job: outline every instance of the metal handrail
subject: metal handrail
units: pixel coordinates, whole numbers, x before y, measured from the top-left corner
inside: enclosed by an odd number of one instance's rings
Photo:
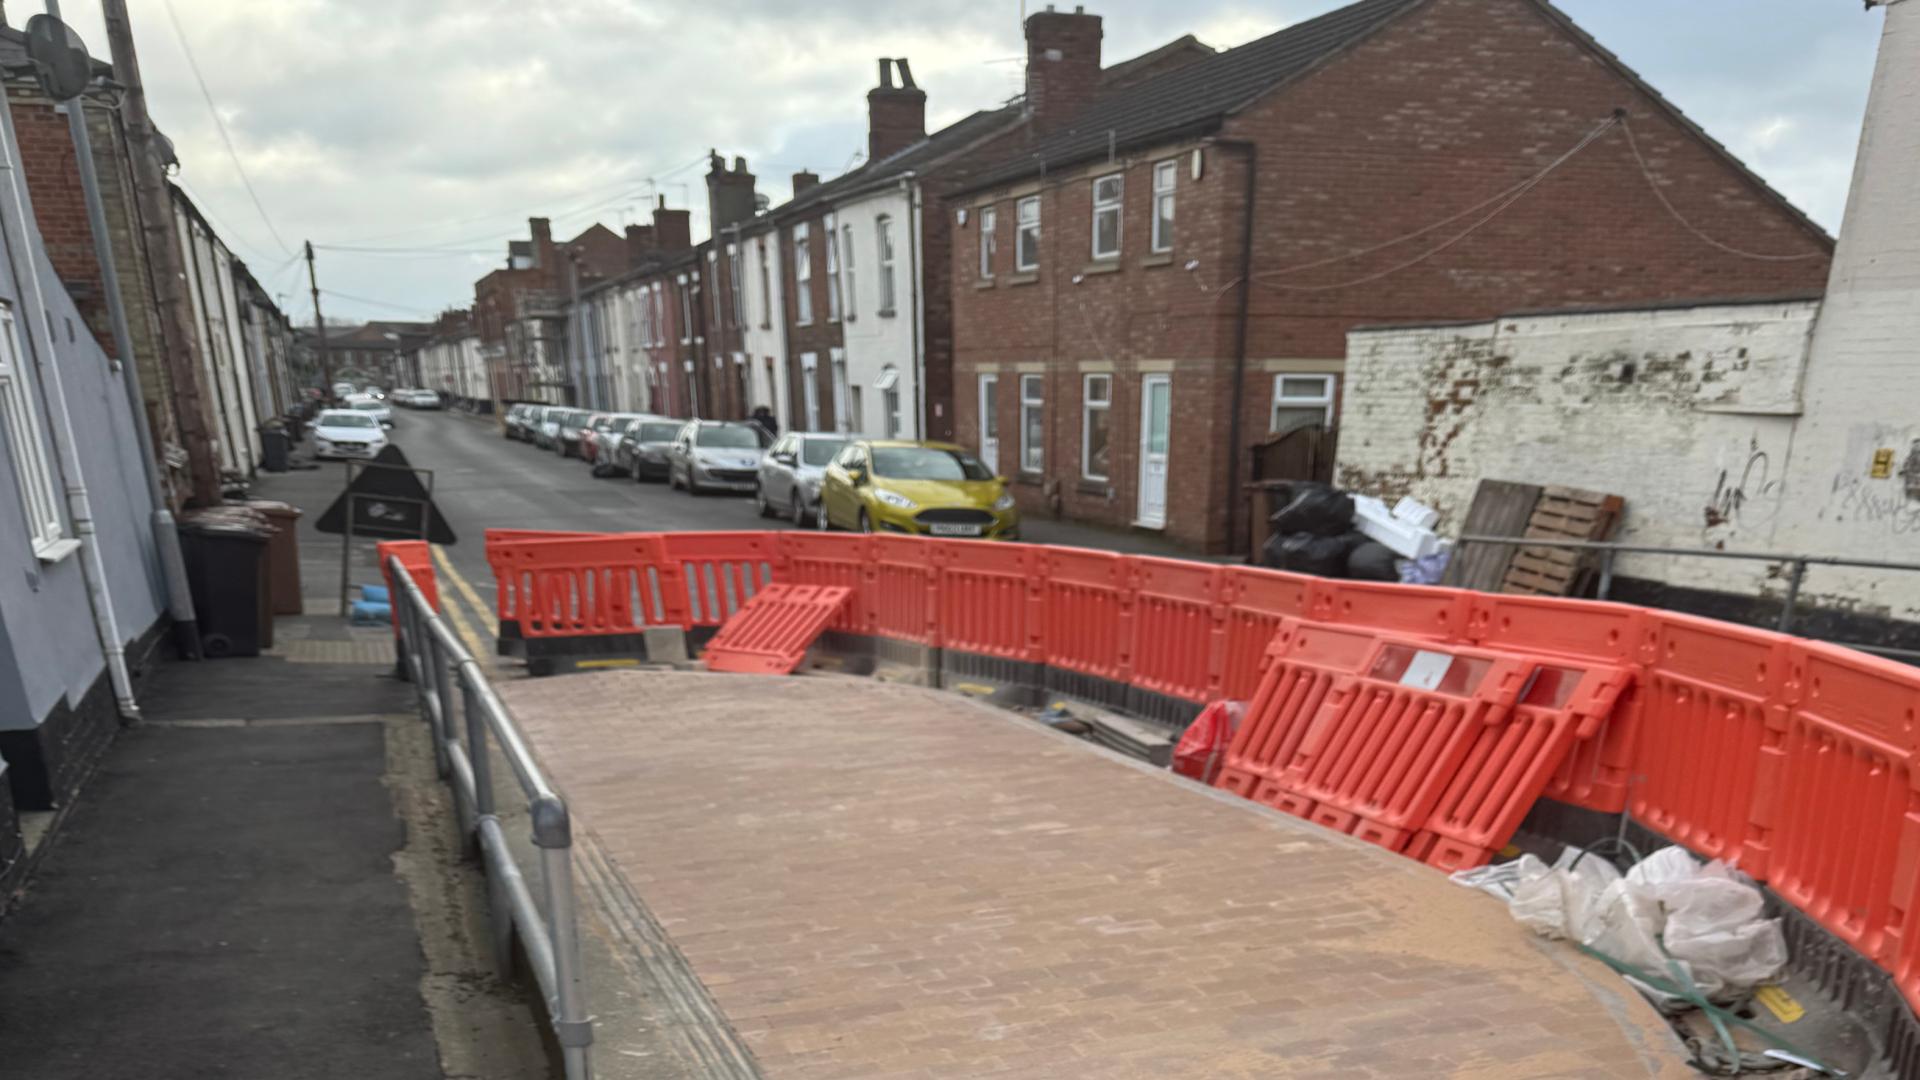
[[[489,890],[489,912],[495,956],[503,971],[511,968],[511,945],[517,936],[544,998],[562,1051],[566,1080],[591,1080],[592,1023],[586,1011],[573,882],[571,818],[565,802],[540,768],[515,720],[489,684],[481,667],[427,600],[399,558],[389,558],[396,618],[400,633],[401,669],[415,686],[421,714],[432,732],[437,769],[453,790],[462,834],[483,863]],[[515,859],[495,809],[491,745],[498,747],[526,799],[532,842],[537,847],[545,913]]]
[[[1596,599],[1607,600],[1612,584],[1615,557],[1620,554],[1648,554],[1681,557],[1713,558],[1782,563],[1789,567],[1786,587],[1776,629],[1783,634],[1791,630],[1807,568],[1812,565],[1907,571],[1920,571],[1920,563],[1885,560],[1854,559],[1840,556],[1770,553],[1703,548],[1680,548],[1601,541],[1477,535],[1463,535],[1456,542],[1460,548],[1472,542],[1512,547],[1541,547],[1596,551],[1600,553]],[[1860,650],[1908,658],[1920,657],[1917,651],[1859,643],[1841,643]]]

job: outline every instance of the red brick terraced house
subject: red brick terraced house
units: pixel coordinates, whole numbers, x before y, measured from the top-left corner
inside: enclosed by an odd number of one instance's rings
[[[1027,19],[1026,125],[949,198],[956,433],[1012,478],[1024,509],[1113,526],[1157,529],[1181,544],[1215,553],[1244,546],[1249,448],[1301,423],[1337,426],[1347,331],[1355,325],[1469,319],[1537,308],[1821,294],[1833,240],[1546,0],[1364,0],[1228,51],[1194,57],[1116,84],[1101,77],[1099,16],[1046,10]],[[814,267],[824,255],[810,232]]]

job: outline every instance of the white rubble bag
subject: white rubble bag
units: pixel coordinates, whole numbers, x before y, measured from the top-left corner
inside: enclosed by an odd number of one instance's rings
[[[1669,846],[1641,860],[1622,877],[1603,857],[1584,858],[1570,848],[1551,867],[1529,854],[1507,864],[1460,871],[1451,880],[1505,899],[1515,920],[1544,937],[1574,941],[1654,976],[1670,980],[1684,974],[1710,1002],[1742,1001],[1757,986],[1779,977],[1789,957],[1778,919],[1764,918],[1762,893],[1748,880],[1718,860],[1702,867],[1685,848]],[[1686,1002],[1635,983],[1661,1004],[1685,1008]]]

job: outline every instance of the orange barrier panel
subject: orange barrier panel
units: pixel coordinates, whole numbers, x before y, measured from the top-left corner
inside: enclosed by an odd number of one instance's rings
[[[1650,613],[1655,660],[1647,670],[1641,694],[1631,807],[1635,816],[1668,837],[1704,855],[1739,863],[1749,874],[1766,879],[1765,839],[1754,835],[1752,811],[1758,777],[1778,770],[1777,750],[1762,752],[1779,741],[1769,730],[1783,722],[1783,691],[1787,674],[1786,639],[1772,633],[1674,613]]]
[[[1129,586],[1129,562],[1118,554],[1066,547],[1035,546],[1030,549],[1033,568],[1040,578],[1041,599],[1039,630],[1044,662],[1057,668],[1124,683],[1130,672],[1129,657],[1133,647],[1133,600]]]
[[[709,671],[751,674],[789,674],[801,663],[808,649],[840,608],[845,607],[853,591],[843,586],[785,585],[766,585],[726,621],[704,651],[703,662]]]
[[[847,534],[793,532],[776,534],[782,568],[777,580],[793,584],[847,587],[851,592],[851,599],[837,610],[829,625],[830,629],[855,633],[872,633],[868,609],[872,599],[868,589],[875,537]]]
[[[1190,701],[1205,701],[1222,695],[1221,671],[1226,650],[1225,608],[1221,604],[1223,569],[1200,563],[1138,556],[1129,560],[1133,578],[1135,643],[1131,650],[1132,683],[1143,689]]]
[[[1792,645],[1792,681],[1800,697],[1787,714],[1775,775],[1768,775],[1755,799],[1755,816],[1772,846],[1768,880],[1779,894],[1868,957],[1907,976],[1902,987],[1912,996],[1916,944],[1910,932],[1916,897],[1916,869],[1920,867],[1920,775],[1915,775],[1914,754],[1920,743],[1920,683],[1913,669],[1830,645],[1802,642]]]
[[[1477,593],[1468,593],[1468,625],[1465,639],[1472,644],[1619,662],[1642,659],[1648,643],[1644,609],[1619,604],[1546,597]]]
[[[384,583],[391,598],[396,590],[388,561],[396,557],[419,588],[429,605],[436,611],[440,610],[436,577],[429,544],[424,541],[383,541],[376,545],[377,558]],[[399,606],[397,600],[392,600],[390,612],[396,636],[400,633],[398,618]]]
[[[1258,683],[1268,646],[1284,618],[1311,618],[1313,577],[1253,567],[1236,566],[1220,568],[1220,601],[1226,606],[1221,681],[1221,696],[1240,701],[1251,697]]]
[[[934,549],[934,564],[939,570],[940,645],[946,649],[1027,662],[1041,662],[1038,621],[1041,591],[1033,570],[1032,546],[1018,543],[986,544],[973,541],[929,540]]]
[[[594,636],[635,632],[646,625],[681,624],[683,608],[673,586],[662,575],[662,541],[651,534],[606,534],[598,536],[503,541],[489,550],[501,596],[511,597],[511,614],[522,638]]]
[[[1547,797],[1576,806],[1606,813],[1619,813],[1626,810],[1637,734],[1647,689],[1643,683],[1637,682],[1628,688],[1611,714],[1602,723],[1599,731],[1593,738],[1580,740],[1548,783],[1543,793]]]
[[[874,536],[870,585],[865,607],[866,632],[926,646],[937,643],[939,632],[939,578],[935,558],[938,548],[924,538],[879,534]]]
[[[1313,613],[1315,620],[1365,627],[1383,632],[1416,635],[1440,640],[1465,641],[1473,594],[1459,589],[1385,583],[1317,579],[1314,586]]]
[[[1252,800],[1290,767],[1314,716],[1318,714],[1340,675],[1358,670],[1373,646],[1373,637],[1365,632],[1284,618],[1271,637],[1262,662],[1260,680],[1252,694],[1243,720],[1230,745],[1214,785]]]
[[[771,582],[779,556],[775,533],[754,532],[713,532],[709,533],[662,533],[657,535],[663,546],[664,578],[670,578],[684,599],[687,626],[718,626],[742,607],[758,589]]]
[[[502,622],[517,622],[519,606],[523,599],[516,588],[513,576],[507,569],[502,553],[510,546],[523,541],[555,539],[591,539],[602,538],[607,534],[516,529],[486,529],[484,533],[484,553],[495,580],[496,598],[496,616]]]

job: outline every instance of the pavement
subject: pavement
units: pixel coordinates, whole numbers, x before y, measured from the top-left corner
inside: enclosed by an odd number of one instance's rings
[[[637,956],[636,968],[684,975],[706,1044],[728,1051],[726,1075],[774,1078],[1133,1078],[1679,1077],[1692,1075],[1667,1024],[1603,966],[1529,934],[1497,903],[1413,861],[1136,763],[957,694],[832,675],[775,679],[695,673],[615,671],[506,683],[500,691],[574,809],[588,868],[611,879],[593,889],[596,919],[661,929],[673,947]],[[601,1057],[602,1076],[620,1076],[618,1060]]]

